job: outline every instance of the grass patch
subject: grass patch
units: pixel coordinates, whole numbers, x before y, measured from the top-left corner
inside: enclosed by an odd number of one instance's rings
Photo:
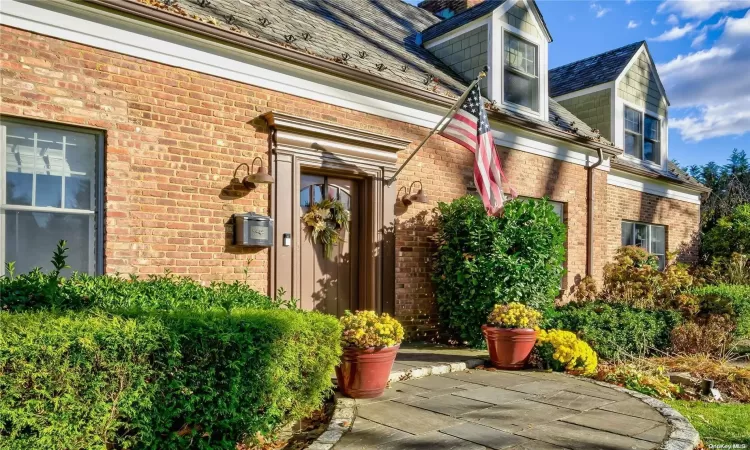
[[[696,401],[664,400],[671,406],[685,416],[697,430],[705,444],[750,444],[750,404],[728,403],[721,404]]]

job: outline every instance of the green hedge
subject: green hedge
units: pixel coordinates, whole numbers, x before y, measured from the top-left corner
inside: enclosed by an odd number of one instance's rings
[[[627,355],[648,354],[652,349],[665,350],[669,347],[671,330],[681,322],[681,315],[678,311],[664,310],[649,310],[634,308],[626,305],[597,302],[579,304],[569,304],[557,309],[548,320],[549,326],[576,332],[584,340],[589,343],[603,360],[618,360]]]
[[[319,406],[331,387],[331,374],[340,354],[340,326],[334,316],[287,310],[257,310],[237,309],[231,312],[146,312],[115,316],[95,311],[58,313],[49,311],[0,314],[0,449],[78,449],[131,448],[170,449],[194,448],[231,449],[244,437],[274,431],[281,423],[306,416]]]
[[[448,203],[438,203],[437,234],[438,248],[434,258],[434,283],[437,304],[445,325],[471,346],[485,346],[481,328],[495,304],[515,301],[542,310],[553,307],[555,297],[559,294],[565,254],[564,247],[566,228],[547,200],[513,200],[506,203],[502,217],[488,216],[481,200],[475,196],[465,196]]]
[[[693,293],[699,297],[701,301],[701,313],[709,313],[728,314],[733,317],[737,324],[736,332],[738,337],[745,338],[750,337],[750,286],[746,285],[708,285],[693,290]]]
[[[254,308],[265,309],[283,307],[296,308],[294,301],[268,297],[239,282],[229,283],[217,282],[204,286],[189,278],[173,276],[152,276],[144,280],[122,278],[115,276],[93,276],[77,273],[68,278],[58,277],[54,273],[46,274],[37,269],[29,273],[10,277],[0,277],[0,310],[21,311],[36,309],[54,309],[63,310],[97,308],[110,311],[121,310],[157,310],[166,311],[181,310],[204,311],[219,309],[228,310],[235,308]]]

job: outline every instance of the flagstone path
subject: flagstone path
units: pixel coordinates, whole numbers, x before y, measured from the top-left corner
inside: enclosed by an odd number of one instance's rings
[[[356,400],[356,417],[352,429],[334,446],[334,450],[367,449],[495,449],[516,450],[605,449],[657,449],[667,438],[669,427],[664,417],[655,409],[631,395],[561,374],[530,371],[503,371],[465,370],[396,382],[378,399]],[[468,360],[466,351],[433,354],[422,349],[403,349],[393,370],[400,371],[442,363]]]

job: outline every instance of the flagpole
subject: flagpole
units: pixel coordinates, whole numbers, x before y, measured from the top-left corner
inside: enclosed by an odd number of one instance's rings
[[[386,186],[390,186],[396,179],[399,174],[424,145],[430,137],[434,135],[436,131],[441,130],[445,123],[447,118],[450,116],[459,108],[471,91],[481,79],[485,77],[488,70],[488,66],[485,66],[476,79],[471,84],[443,118],[437,122],[435,126],[399,168],[393,176],[386,181]]]

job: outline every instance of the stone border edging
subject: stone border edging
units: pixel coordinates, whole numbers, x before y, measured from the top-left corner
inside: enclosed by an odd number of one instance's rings
[[[591,383],[625,393],[644,402],[665,417],[670,428],[669,436],[659,447],[663,450],[694,450],[698,445],[700,440],[698,432],[685,417],[665,403],[661,401],[641,393],[606,382],[586,378],[562,373],[562,375]],[[356,415],[356,401],[337,393],[335,395],[335,408],[331,421],[325,431],[307,449],[312,450],[330,450],[353,425]],[[467,370],[482,365],[487,365],[488,361],[481,359],[470,359],[464,362],[440,364],[390,373],[389,383]]]

